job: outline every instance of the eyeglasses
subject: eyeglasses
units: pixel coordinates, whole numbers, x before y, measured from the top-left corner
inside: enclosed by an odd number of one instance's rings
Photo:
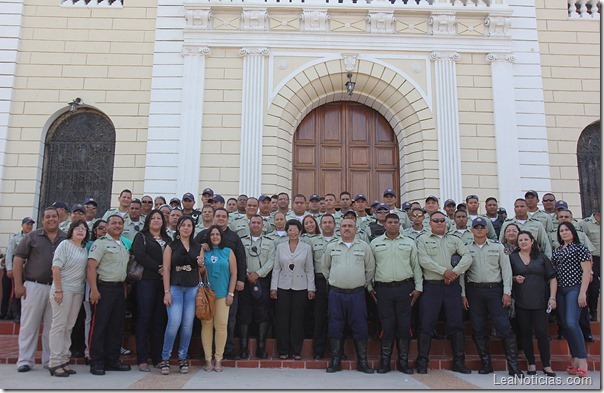
[[[541,201],[546,202],[553,202],[556,200],[552,198],[553,199],[544,199]]]
[[[153,201],[145,200],[143,200],[142,203],[145,204],[153,204]]]
[[[105,230],[106,228],[106,226],[103,226],[101,225],[96,228],[99,230]]]
[[[443,223],[447,220],[443,218],[438,219],[438,218],[436,219],[431,219],[432,222],[437,223]]]
[[[423,217],[423,214],[412,214],[412,217],[414,217],[418,218]]]

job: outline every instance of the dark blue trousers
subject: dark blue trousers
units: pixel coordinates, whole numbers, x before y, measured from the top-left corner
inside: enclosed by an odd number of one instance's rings
[[[448,286],[441,283],[432,283],[424,280],[424,291],[422,295],[419,299],[420,305],[420,331],[428,335],[432,336],[437,323],[440,312],[443,307],[446,320],[447,331],[448,335],[452,336],[458,332],[463,332],[463,307],[461,299],[461,287],[458,280]]]
[[[335,339],[344,339],[344,329],[347,323],[351,328],[354,340],[368,340],[367,312],[365,301],[365,291],[364,289],[354,293],[344,293],[338,292],[332,288],[329,292],[328,297],[328,337]]]
[[[412,310],[410,293],[415,289],[414,281],[404,282],[401,286],[393,287],[383,287],[375,286],[377,301],[377,307],[382,327],[381,339],[385,340],[390,340],[396,338],[410,338],[411,320],[411,314]]]
[[[469,305],[469,314],[474,336],[479,337],[489,337],[489,332],[487,326],[488,316],[490,315],[492,323],[499,337],[509,337],[513,334],[509,320],[508,310],[502,305],[503,287],[493,288],[477,288],[466,285],[466,295]]]

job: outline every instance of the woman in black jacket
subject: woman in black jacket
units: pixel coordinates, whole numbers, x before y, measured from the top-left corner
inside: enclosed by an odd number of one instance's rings
[[[132,251],[138,263],[144,267],[142,279],[136,283],[137,317],[135,332],[135,338],[137,351],[137,362],[140,371],[147,372],[151,370],[147,362],[148,356],[148,342],[150,342],[150,353],[153,365],[161,363],[161,353],[163,345],[163,337],[167,320],[166,309],[163,303],[164,295],[162,277],[162,261],[164,248],[171,240],[166,232],[164,216],[160,210],[152,210],[146,218],[143,229],[135,236],[132,247]]]

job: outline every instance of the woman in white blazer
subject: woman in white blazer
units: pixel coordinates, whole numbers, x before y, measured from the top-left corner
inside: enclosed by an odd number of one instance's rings
[[[278,245],[276,249],[275,261],[272,275],[270,297],[276,300],[276,331],[279,359],[287,359],[292,355],[295,360],[300,360],[304,336],[304,312],[307,299],[313,300],[315,295],[314,270],[312,248],[308,244],[301,242],[299,238],[302,228],[301,223],[295,219],[287,221],[285,228],[289,240]]]

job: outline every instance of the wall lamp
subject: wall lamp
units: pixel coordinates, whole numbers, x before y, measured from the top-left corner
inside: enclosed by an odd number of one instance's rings
[[[350,97],[353,93],[355,86],[355,82],[352,81],[352,73],[349,72],[347,75],[348,80],[345,84],[346,90],[349,96],[350,94]]]
[[[68,103],[69,106],[70,104],[70,110],[71,112],[75,112],[82,103],[82,102],[81,98],[78,97],[73,100],[73,101]]]

